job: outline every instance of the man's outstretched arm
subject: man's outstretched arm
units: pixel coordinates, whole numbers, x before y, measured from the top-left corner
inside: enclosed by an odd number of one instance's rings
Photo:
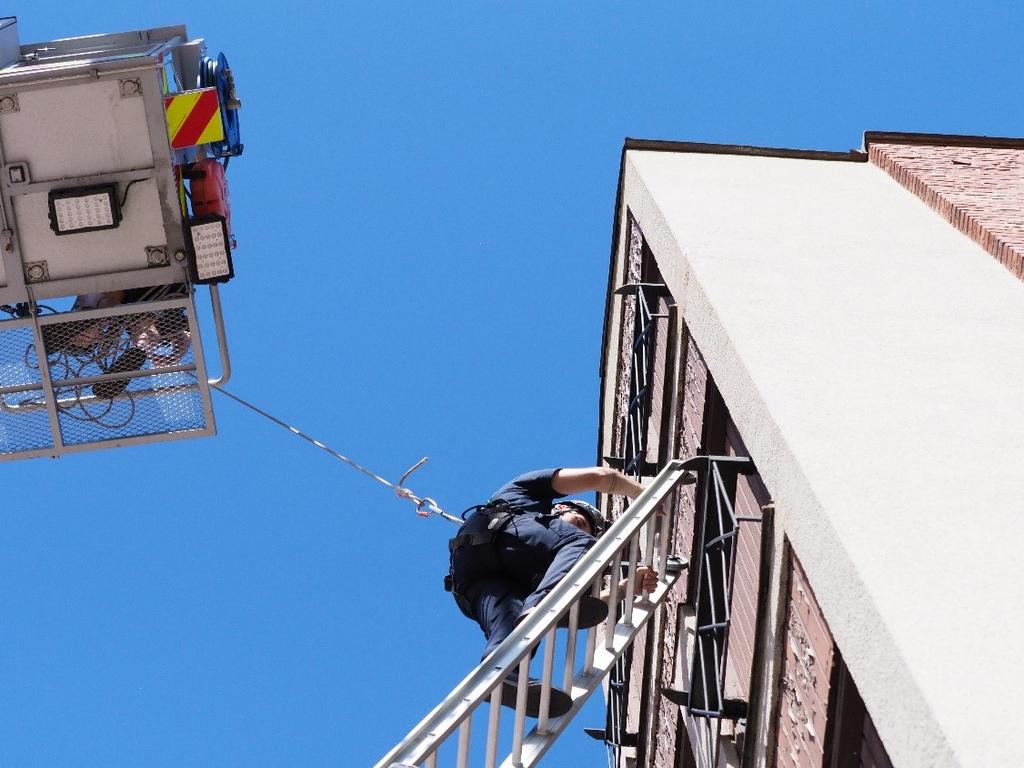
[[[599,491],[607,494],[624,495],[630,498],[636,498],[643,490],[643,486],[615,469],[604,467],[591,467],[589,468],[564,468],[557,471],[552,479],[552,488],[559,494],[571,495],[593,491]]]

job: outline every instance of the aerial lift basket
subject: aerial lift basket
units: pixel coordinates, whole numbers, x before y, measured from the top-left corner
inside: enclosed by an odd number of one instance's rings
[[[233,276],[231,227],[224,167],[227,158],[241,153],[234,79],[224,57],[207,58],[203,40],[191,40],[182,26],[21,45],[15,18],[2,18],[0,28],[0,460],[12,459],[215,434],[210,388],[225,381],[231,372],[217,285]],[[208,285],[220,372],[216,380],[208,377],[195,298]],[[202,205],[188,202],[194,185]]]

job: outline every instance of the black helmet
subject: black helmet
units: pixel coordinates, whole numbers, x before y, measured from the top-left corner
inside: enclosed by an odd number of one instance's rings
[[[606,522],[598,509],[588,502],[578,499],[560,499],[555,502],[555,506],[562,505],[571,507],[586,518],[595,537],[600,536],[604,531],[606,526]]]

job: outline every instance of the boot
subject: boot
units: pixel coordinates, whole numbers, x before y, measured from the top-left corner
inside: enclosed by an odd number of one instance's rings
[[[573,701],[570,695],[558,688],[552,686],[550,690],[549,709],[549,716],[553,718],[565,715],[572,707]],[[539,681],[529,680],[527,687],[525,713],[527,717],[535,718],[539,717],[542,689],[542,685]],[[503,681],[502,686],[501,705],[515,710],[516,704],[518,683],[513,676]]]

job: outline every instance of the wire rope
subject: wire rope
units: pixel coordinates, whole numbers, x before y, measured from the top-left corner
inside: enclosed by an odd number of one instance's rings
[[[460,518],[441,509],[435,500],[429,497],[419,497],[404,485],[409,476],[427,462],[428,458],[423,457],[405,472],[397,484],[391,482],[364,466],[282,420],[244,399],[219,386],[212,388],[255,413],[317,447],[356,470],[394,491],[399,498],[406,499],[416,504],[416,513],[425,518],[432,514],[459,525],[463,522]]]

